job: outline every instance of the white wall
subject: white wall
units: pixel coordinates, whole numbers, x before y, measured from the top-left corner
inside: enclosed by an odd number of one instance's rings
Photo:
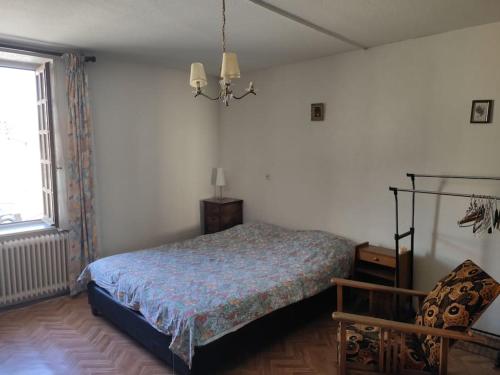
[[[227,169],[228,188],[225,194],[245,199],[245,220],[264,221],[295,228],[317,228],[337,233],[359,240],[393,246],[394,220],[394,200],[388,185],[409,186],[405,172],[450,173],[480,175],[500,175],[500,113],[486,126],[469,124],[471,101],[475,99],[496,99],[500,104],[500,23],[498,23],[329,57],[252,73],[243,72],[243,80],[253,80],[260,91],[256,95],[221,110],[221,165]],[[455,223],[463,215],[468,202],[459,198],[444,198],[440,201],[434,197],[417,196],[416,249],[416,288],[428,289],[451,269],[467,258],[471,258],[500,281],[500,233],[475,239],[469,229],[459,229]],[[493,192],[500,196],[500,184],[449,182],[442,189],[469,192]],[[500,300],[479,322],[477,327],[500,334]],[[309,121],[310,103],[324,102],[326,106],[326,121],[313,123]],[[401,196],[403,218],[408,219],[409,197]],[[439,182],[417,180],[418,187],[438,188]],[[408,220],[402,220],[401,233],[408,229]]]
[[[193,99],[188,83],[188,73],[153,65],[126,63],[112,57],[97,55],[97,64],[89,64],[89,85],[95,135],[96,183],[96,203],[101,255],[104,256],[123,251],[158,245],[171,240],[197,235],[200,231],[199,200],[211,196],[213,192],[210,182],[211,167],[216,166],[218,137],[218,107],[211,102]]]

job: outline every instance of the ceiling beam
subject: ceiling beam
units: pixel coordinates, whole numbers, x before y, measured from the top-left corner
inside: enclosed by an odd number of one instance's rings
[[[277,7],[262,0],[249,0],[249,1],[270,11],[280,15],[289,19],[293,21],[301,24],[314,30],[324,34],[342,41],[346,43],[357,47],[363,49],[367,49],[368,47],[349,38],[343,35],[325,28],[296,15]]]

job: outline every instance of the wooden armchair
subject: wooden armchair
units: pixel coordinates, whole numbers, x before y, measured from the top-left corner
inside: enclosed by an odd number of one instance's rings
[[[477,266],[470,261],[466,261],[458,267],[449,275],[440,281],[430,293],[406,289],[336,278],[332,279],[332,283],[337,286],[337,311],[331,316],[338,324],[337,343],[338,367],[340,375],[345,375],[348,367],[373,373],[387,373],[410,374],[435,373],[447,374],[447,358],[450,345],[456,340],[485,343],[481,336],[474,336],[469,329],[472,325],[500,293],[500,285]],[[419,312],[414,323],[405,323],[343,312],[343,287],[367,290],[371,301],[376,293],[387,293],[414,298]]]

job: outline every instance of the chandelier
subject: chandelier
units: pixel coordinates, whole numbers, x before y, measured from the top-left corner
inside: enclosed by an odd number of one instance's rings
[[[225,8],[225,0],[222,0],[222,52],[223,52],[221,69],[219,81],[220,86],[218,96],[216,97],[210,97],[202,91],[203,87],[207,86],[208,82],[203,64],[199,62],[191,63],[190,86],[194,88],[194,97],[203,96],[214,101],[220,100],[228,107],[231,99],[242,99],[250,94],[256,95],[256,93],[252,82],[250,82],[248,87],[242,95],[238,96],[233,93],[233,87],[232,80],[240,78],[240,71],[236,53],[232,52],[226,52],[225,23],[226,25]]]

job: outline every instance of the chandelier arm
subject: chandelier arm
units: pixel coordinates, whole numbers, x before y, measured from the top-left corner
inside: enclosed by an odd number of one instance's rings
[[[220,99],[221,97],[221,93],[219,93],[219,95],[217,97],[213,98],[207,95],[200,90],[201,91],[197,91],[194,96],[195,98],[201,95],[202,96],[213,101],[216,101]]]
[[[248,95],[251,94],[256,95],[256,92],[253,90],[249,91],[248,91],[244,94],[240,96],[239,97],[233,94],[233,98],[238,100],[242,99]]]

